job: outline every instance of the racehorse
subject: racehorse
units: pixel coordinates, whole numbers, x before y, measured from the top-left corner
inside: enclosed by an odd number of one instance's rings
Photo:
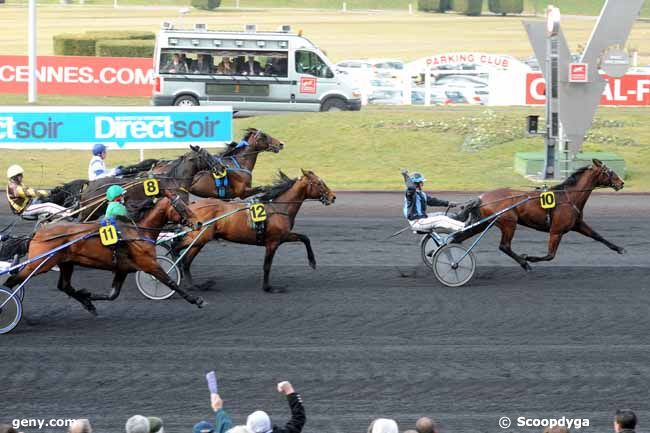
[[[527,201],[500,216],[496,223],[501,232],[500,250],[512,258],[527,271],[532,270],[528,262],[552,261],[555,256],[563,235],[571,231],[575,231],[602,243],[619,254],[625,254],[624,249],[606,240],[583,220],[583,209],[594,189],[610,187],[617,191],[623,188],[624,182],[616,173],[595,158],[592,165],[580,168],[562,183],[549,189],[556,195],[556,207],[549,211],[542,208],[539,200],[540,192],[523,192],[510,189],[500,189],[484,193],[480,197],[481,202],[480,213],[482,218],[486,218],[523,200]],[[519,255],[512,251],[511,244],[517,224],[549,233],[548,251],[545,256],[537,256]],[[461,242],[483,230],[489,221],[471,230],[461,232],[454,238],[454,242]]]
[[[263,290],[267,292],[282,292],[282,288],[274,288],[269,285],[269,277],[273,259],[277,249],[282,244],[288,242],[301,242],[305,245],[310,266],[315,269],[316,263],[310,240],[306,235],[292,232],[296,216],[305,200],[316,199],[327,205],[334,203],[336,196],[319,177],[312,172],[302,170],[303,176],[295,179],[290,178],[280,171],[278,180],[272,185],[266,188],[259,201],[265,203],[267,217],[262,235],[252,225],[246,204],[225,202],[217,199],[203,199],[188,206],[201,222],[241,209],[242,210],[217,221],[208,228],[187,253],[183,260],[183,267],[185,284],[193,286],[190,268],[192,262],[203,246],[213,239],[221,239],[242,244],[265,246]],[[195,231],[188,234],[174,245],[174,255],[188,247],[200,232]]]
[[[204,303],[202,299],[189,294],[178,287],[157,262],[156,255],[155,241],[162,228],[168,221],[190,225],[194,222],[194,216],[178,196],[169,195],[161,199],[150,199],[145,203],[141,203],[139,214],[135,218],[141,217],[137,224],[120,219],[116,225],[121,239],[114,248],[103,245],[98,234],[101,223],[62,223],[45,226],[36,232],[29,243],[28,252],[29,259],[45,254],[57,247],[80,238],[85,237],[47,259],[38,260],[23,267],[18,274],[11,276],[4,285],[13,288],[29,277],[34,270],[36,275],[46,272],[57,265],[60,269],[58,288],[81,303],[90,312],[96,315],[96,308],[91,301],[98,300],[112,301],[118,297],[127,275],[140,270],[150,274],[167,286],[181,295],[184,299],[200,308]],[[71,281],[74,265],[112,271],[114,276],[110,295],[97,295],[86,290],[73,288]],[[48,261],[38,268],[44,260]]]
[[[201,170],[222,171],[225,167],[214,159],[207,150],[196,146],[190,146],[192,150],[173,161],[160,163],[153,168],[151,172],[159,184],[159,191],[180,192],[183,199],[188,202],[188,194],[194,175]],[[80,214],[80,220],[85,221],[97,219],[104,214],[107,205],[104,198],[107,189],[110,185],[117,184],[121,185],[127,190],[126,203],[137,203],[147,198],[144,188],[147,177],[137,178],[104,177],[91,182],[81,196],[81,206],[85,208]]]
[[[248,127],[241,143],[231,143],[224,153],[215,156],[221,163],[227,167],[225,178],[217,179],[212,172],[200,172],[195,176],[191,186],[190,192],[195,195],[206,198],[246,198],[256,191],[251,187],[252,181],[252,172],[255,167],[259,154],[266,151],[278,153],[285,147],[283,142],[258,129]],[[219,191],[218,183],[223,184],[223,190]]]
[[[77,206],[79,198],[83,189],[90,183],[84,179],[78,179],[63,184],[52,189],[48,197],[41,200],[52,203],[68,208],[73,208]]]

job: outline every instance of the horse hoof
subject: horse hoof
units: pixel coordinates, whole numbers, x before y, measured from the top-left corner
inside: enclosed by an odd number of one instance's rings
[[[274,294],[281,293],[286,293],[286,287],[281,287],[269,286],[265,288],[264,287],[264,291],[268,293]]]
[[[317,266],[316,261],[313,261],[309,263],[309,265],[312,269],[316,269]]]
[[[617,250],[618,254],[623,255],[627,254],[627,252],[625,248],[618,248]]]
[[[532,271],[532,267],[526,262],[521,265],[523,269],[527,272],[531,272]]]
[[[199,308],[203,308],[203,307],[208,304],[200,297],[196,298],[195,302],[194,302],[197,307]]]

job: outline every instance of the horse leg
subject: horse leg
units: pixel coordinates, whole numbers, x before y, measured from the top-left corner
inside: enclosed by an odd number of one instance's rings
[[[620,254],[625,254],[626,250],[604,239],[601,235],[591,228],[588,224],[581,220],[572,230],[575,231],[583,235],[591,238],[606,245],[609,248],[615,251]]]
[[[74,289],[71,283],[74,266],[72,263],[59,263],[60,273],[57,287],[61,291],[78,301],[87,311],[96,316],[97,312],[95,307],[91,301],[92,295],[84,289],[78,290]]]
[[[181,282],[183,288],[187,290],[193,289],[196,287],[201,289],[206,290],[213,285],[213,281],[210,280],[199,286],[195,286],[193,282],[193,277],[191,273],[191,266],[195,258],[198,254],[202,248],[193,246],[186,254],[181,261],[182,268],[183,274],[183,278]]]
[[[312,269],[316,269],[316,261],[314,253],[311,244],[310,239],[305,235],[291,232],[286,238],[283,242],[302,242],[306,247],[309,264]]]
[[[112,285],[111,292],[107,295],[91,295],[90,300],[112,301],[117,299],[121,291],[123,285],[128,273],[119,270],[115,270]]]
[[[532,262],[549,261],[553,260],[555,256],[561,240],[564,233],[559,233],[551,232],[549,237],[548,246],[548,252],[546,256],[538,257],[530,257],[526,255],[523,256],[526,261]]]
[[[264,271],[263,290],[268,293],[281,293],[285,291],[284,287],[274,287],[270,286],[269,281],[271,267],[274,256],[281,242],[273,241],[266,244],[266,251],[263,269]]]
[[[501,251],[516,261],[524,270],[528,272],[532,270],[530,266],[523,257],[515,253],[511,248],[511,243],[515,233],[516,227],[516,223],[514,221],[507,225],[503,224],[499,224],[499,228],[501,232],[501,239],[499,249]]]
[[[200,297],[196,297],[187,293],[187,292],[179,287],[160,266],[155,258],[156,257],[143,256],[139,256],[134,261],[138,269],[147,273],[155,277],[159,281],[171,289],[175,291],[188,302],[197,305],[200,309],[204,304],[204,300]]]

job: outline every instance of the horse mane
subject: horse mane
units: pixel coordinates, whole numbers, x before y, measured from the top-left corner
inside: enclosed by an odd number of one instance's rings
[[[570,186],[574,186],[582,175],[592,167],[590,166],[585,166],[580,168],[573,173],[566,179],[561,183],[552,187],[551,190],[561,190],[565,189]]]
[[[260,198],[261,201],[269,201],[274,199],[288,190],[295,184],[298,178],[289,178],[285,173],[279,170],[277,176],[275,180],[271,185],[260,187],[259,190],[262,194]]]
[[[155,207],[156,203],[153,198],[147,198],[137,201],[127,200],[125,204],[128,213],[130,218],[134,221],[139,221],[144,218],[149,211]]]

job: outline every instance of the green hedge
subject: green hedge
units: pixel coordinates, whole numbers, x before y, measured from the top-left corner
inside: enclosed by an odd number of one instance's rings
[[[191,6],[192,6],[198,9],[211,10],[213,10],[219,7],[221,3],[221,0],[191,0]]]
[[[61,34],[53,37],[54,51],[55,55],[80,56],[109,56],[132,57],[152,57],[155,40],[155,33],[148,31],[132,31],[124,30],[122,31],[89,31],[83,34]],[[118,44],[105,44],[109,41],[118,41]],[[100,53],[98,48],[101,42],[103,47]],[[108,52],[122,54],[107,54]],[[124,42],[134,42],[130,44]]]
[[[489,10],[494,13],[499,14],[521,14],[524,9],[524,0],[489,0]]]
[[[483,0],[452,0],[451,5],[452,9],[457,12],[472,16],[481,15],[482,10]]]
[[[111,39],[118,40],[131,40],[135,39],[142,40],[154,40],[156,36],[154,32],[148,31],[135,31],[125,30],[119,31],[103,30],[101,31],[86,31],[85,34],[97,40],[107,40]]]
[[[450,0],[418,0],[418,10],[428,12],[444,12],[450,8]]]
[[[96,45],[96,55],[102,57],[135,57],[152,58],[154,54],[155,40],[99,40]]]
[[[95,56],[95,48],[96,40],[93,38],[83,34],[60,34],[53,37],[54,51],[54,55],[81,56]]]

